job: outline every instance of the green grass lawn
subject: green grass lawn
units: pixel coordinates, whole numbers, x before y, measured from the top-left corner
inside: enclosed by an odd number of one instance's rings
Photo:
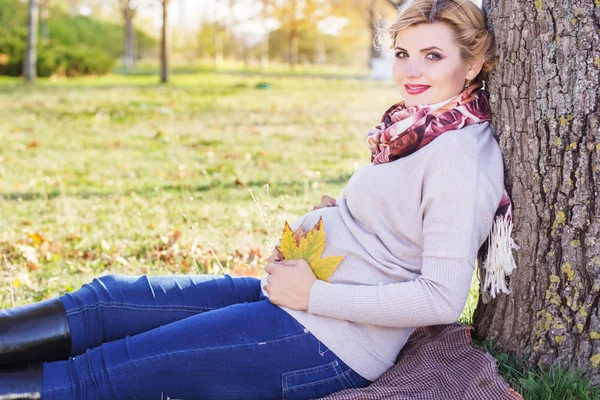
[[[41,80],[37,86],[25,86],[15,79],[0,78],[0,202],[0,250],[2,254],[0,303],[2,307],[27,303],[74,290],[94,277],[106,273],[144,274],[231,273],[259,276],[286,219],[290,222],[316,205],[322,194],[339,195],[353,171],[370,161],[364,142],[365,132],[380,118],[380,113],[399,98],[393,83],[289,77],[267,78],[209,74],[174,75],[170,86],[157,86],[155,76],[85,78],[66,80]],[[257,89],[256,84],[267,81],[271,89]]]

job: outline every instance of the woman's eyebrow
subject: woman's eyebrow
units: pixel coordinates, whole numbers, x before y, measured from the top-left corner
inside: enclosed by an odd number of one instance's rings
[[[437,50],[444,52],[443,50],[437,47],[433,46],[431,47],[425,48],[420,50],[420,52],[425,52],[436,49]],[[398,50],[407,52],[406,49],[399,47],[395,47],[395,50]]]

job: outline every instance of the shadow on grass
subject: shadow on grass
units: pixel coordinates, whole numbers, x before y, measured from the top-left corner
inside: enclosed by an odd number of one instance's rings
[[[43,193],[37,192],[15,192],[4,194],[0,198],[6,201],[33,201],[43,199],[51,200],[64,195],[68,197],[84,199],[95,198],[105,198],[123,195],[133,192],[139,195],[146,195],[151,196],[161,192],[182,192],[191,193],[206,192],[216,190],[227,190],[236,189],[260,188],[269,183],[271,193],[274,195],[289,193],[290,191],[303,189],[306,181],[295,180],[279,182],[276,185],[266,180],[256,180],[243,183],[238,183],[234,181],[226,183],[220,183],[213,185],[206,184],[200,185],[188,185],[184,184],[176,185],[171,184],[167,185],[159,186],[157,191],[155,187],[131,188],[121,192],[104,192],[98,191],[68,192],[62,192],[58,190]],[[348,181],[352,174],[348,173],[335,177],[322,179],[322,182],[329,184],[340,184]]]

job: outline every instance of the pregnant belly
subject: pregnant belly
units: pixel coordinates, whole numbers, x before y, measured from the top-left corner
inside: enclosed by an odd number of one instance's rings
[[[312,211],[302,216],[289,225],[295,232],[302,224],[304,232],[314,227],[322,217],[324,226],[326,245],[322,257],[333,256],[342,256],[352,252],[361,246],[351,234],[344,222],[342,218],[338,207],[328,207]]]
[[[289,224],[294,231],[302,225],[305,232],[309,229],[313,228],[322,216],[324,229],[326,234],[326,244],[323,252],[322,257],[335,256],[345,256],[344,260],[341,262],[330,278],[330,282],[335,283],[359,283],[358,277],[354,277],[357,265],[352,264],[365,263],[362,259],[365,254],[361,246],[347,228],[341,217],[338,207],[328,207],[309,212]],[[266,276],[260,281],[263,288],[266,284]],[[263,293],[268,296],[263,289]]]

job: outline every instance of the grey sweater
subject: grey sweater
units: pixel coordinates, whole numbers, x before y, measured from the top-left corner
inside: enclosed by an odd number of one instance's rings
[[[346,255],[331,277],[330,283],[318,280],[313,285],[310,293],[308,313],[282,307],[347,364],[366,379],[375,380],[391,367],[414,327],[455,322],[460,315],[468,297],[477,251],[488,235],[492,226],[494,215],[503,193],[503,163],[500,149],[493,136],[491,126],[486,122],[445,133],[417,152],[390,163],[364,166],[352,176],[335,206],[311,211],[290,225],[295,231],[303,221],[305,229],[312,227],[323,216],[327,243],[323,255]]]

